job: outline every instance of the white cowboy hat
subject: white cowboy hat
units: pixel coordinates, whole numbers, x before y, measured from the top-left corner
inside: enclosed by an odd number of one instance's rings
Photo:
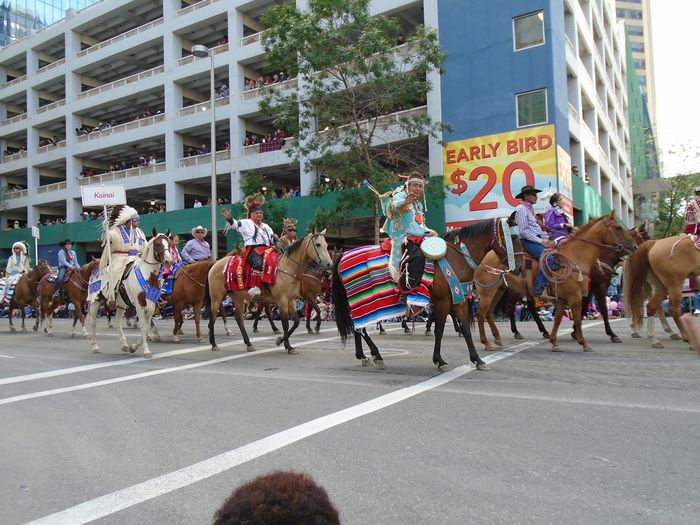
[[[12,248],[13,252],[15,248],[19,247],[24,255],[28,254],[27,253],[27,249],[26,246],[23,242],[19,241],[16,241],[12,246]]]
[[[694,190],[696,192],[700,192],[700,185],[699,185],[695,187]]]
[[[192,229],[191,232],[192,236],[194,236],[196,231],[201,230],[203,231],[205,236],[208,234],[208,229],[200,225]]]

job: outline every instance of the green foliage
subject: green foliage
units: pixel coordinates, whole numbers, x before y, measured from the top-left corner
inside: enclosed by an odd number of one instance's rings
[[[297,71],[300,89],[283,91],[272,88],[264,90],[261,109],[274,117],[274,126],[286,129],[295,139],[287,152],[293,160],[314,159],[302,164],[307,172],[315,172],[318,177],[341,178],[350,188],[366,179],[376,187],[388,180],[392,170],[407,172],[417,169],[425,173],[428,138],[439,138],[445,125],[431,120],[422,110],[410,111],[425,105],[430,86],[429,73],[442,71],[445,56],[440,47],[436,31],[420,26],[407,38],[402,36],[399,21],[393,16],[371,16],[368,8],[369,0],[310,0],[310,11],[299,11],[293,2],[273,6],[266,11],[261,20],[267,30],[262,39],[270,70]],[[370,207],[377,201],[371,192],[364,190],[338,200],[337,208],[332,213],[321,211],[317,221],[332,221],[347,215],[342,213],[351,205]],[[406,139],[396,141],[397,133]]]
[[[274,188],[272,183],[260,173],[256,171],[250,171],[242,174],[240,183],[241,191],[244,197],[256,194],[261,194],[265,193],[262,188],[267,188],[266,194],[274,193]]]
[[[666,192],[660,194],[657,206],[657,217],[655,221],[655,238],[664,238],[682,233],[685,227],[685,223],[684,216],[688,201],[694,194],[694,188],[700,184],[700,174],[695,174],[678,176],[665,179],[668,188]]]

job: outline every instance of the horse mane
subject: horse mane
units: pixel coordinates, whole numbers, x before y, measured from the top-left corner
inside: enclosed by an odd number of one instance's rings
[[[286,251],[287,256],[291,256],[295,251],[299,249],[304,240],[305,240],[306,236],[305,236],[298,238],[295,242],[288,247]]]
[[[578,237],[585,233],[603,219],[606,216],[602,216],[604,217],[591,218],[588,223],[580,227],[578,232],[570,236],[573,240]]]
[[[457,237],[462,238],[477,237],[483,235],[488,232],[492,232],[494,221],[493,219],[484,219],[462,226],[461,228],[449,231],[442,235],[442,238],[448,241],[453,241]]]

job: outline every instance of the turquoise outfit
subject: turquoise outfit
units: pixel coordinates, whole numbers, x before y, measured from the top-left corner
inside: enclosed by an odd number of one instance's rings
[[[402,255],[402,246],[410,236],[424,237],[429,230],[425,225],[425,219],[423,203],[419,202],[404,204],[408,194],[403,185],[381,201],[382,210],[387,219],[384,229],[392,242],[389,264],[390,271],[395,280],[398,281],[400,263]]]

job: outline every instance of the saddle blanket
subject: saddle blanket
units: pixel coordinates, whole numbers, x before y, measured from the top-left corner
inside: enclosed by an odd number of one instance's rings
[[[49,274],[47,274],[44,276],[44,280],[49,283],[55,283],[55,282],[57,278],[57,274],[53,273]]]
[[[100,278],[100,273],[99,268],[94,268],[91,273],[88,286],[88,296],[91,297],[96,294],[100,291],[102,286],[102,282]]]
[[[16,283],[12,283],[8,285],[6,279],[2,278],[0,281],[0,298],[2,298],[2,302],[8,305],[14,293]]]
[[[249,288],[254,285],[250,283],[251,274],[255,271],[247,264],[243,265],[243,257],[239,255],[235,255],[230,258],[224,269],[225,281],[225,286],[228,291],[235,291]],[[262,272],[260,272],[260,278],[262,282],[271,285],[275,284],[277,271],[278,253],[276,248],[254,247],[262,255],[263,259]]]
[[[407,307],[400,303],[400,293],[398,285],[391,276],[389,270],[389,254],[378,245],[360,247],[349,251],[342,256],[338,270],[347,295],[351,313],[356,330],[390,319],[404,316]],[[408,294],[407,304],[426,307],[429,303],[434,274],[434,262],[426,260],[423,276],[417,292]]]

